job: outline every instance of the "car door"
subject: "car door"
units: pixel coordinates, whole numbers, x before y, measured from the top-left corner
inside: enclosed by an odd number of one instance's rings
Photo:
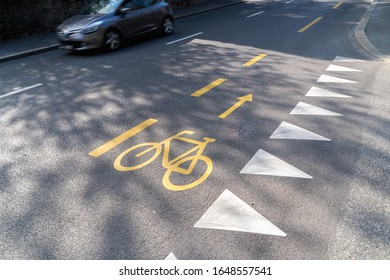
[[[141,0],[143,4],[144,8],[142,14],[141,24],[142,26],[142,31],[148,31],[159,26],[161,24],[162,20],[162,13],[158,5],[156,3],[158,2],[155,0]]]
[[[119,8],[117,14],[118,18],[116,26],[120,29],[121,33],[124,37],[129,37],[138,33],[142,32],[144,23],[143,22],[144,8],[141,0],[128,0],[123,3]]]

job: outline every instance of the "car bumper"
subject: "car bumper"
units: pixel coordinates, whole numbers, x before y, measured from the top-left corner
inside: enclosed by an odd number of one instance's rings
[[[58,33],[57,34],[57,35],[59,39],[60,47],[61,49],[76,50],[84,50],[97,48],[101,47],[101,46],[103,39],[104,33],[100,30],[98,31],[90,34],[76,33],[69,35],[65,36],[64,34]]]

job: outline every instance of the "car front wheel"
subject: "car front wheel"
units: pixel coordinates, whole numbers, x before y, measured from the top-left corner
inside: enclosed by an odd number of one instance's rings
[[[161,26],[161,30],[164,35],[168,35],[172,33],[174,28],[174,24],[172,19],[167,17],[167,18],[164,19]]]
[[[120,47],[121,43],[121,37],[118,31],[114,30],[109,30],[106,34],[104,38],[103,44],[103,48],[107,50],[112,51],[116,50]]]

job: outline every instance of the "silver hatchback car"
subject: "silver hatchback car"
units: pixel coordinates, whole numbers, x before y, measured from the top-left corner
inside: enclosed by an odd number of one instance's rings
[[[108,50],[115,50],[119,48],[124,40],[130,37],[151,31],[158,30],[165,34],[172,34],[174,26],[174,20],[171,6],[163,0],[97,0],[91,4],[80,14],[70,18],[57,27],[57,34],[61,44],[61,48],[73,50],[83,50],[101,47]]]

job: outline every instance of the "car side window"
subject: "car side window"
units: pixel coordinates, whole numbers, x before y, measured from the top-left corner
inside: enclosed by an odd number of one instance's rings
[[[144,7],[148,7],[153,5],[154,3],[155,5],[156,0],[143,0],[144,6]]]
[[[142,8],[144,8],[143,1],[144,0],[131,0],[124,2],[121,7],[121,9],[125,9],[128,8],[132,10],[136,10]]]

